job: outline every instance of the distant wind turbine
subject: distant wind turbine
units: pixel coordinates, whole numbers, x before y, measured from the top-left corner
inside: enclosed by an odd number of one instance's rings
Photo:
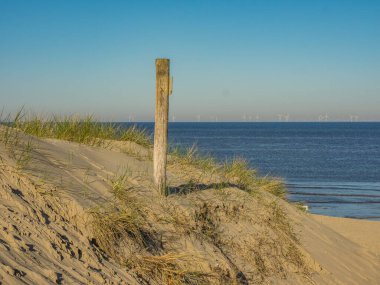
[[[353,122],[357,122],[359,118],[359,116],[357,115],[350,115],[350,121]]]
[[[319,115],[318,120],[321,121],[325,121],[326,122],[327,121],[329,117],[327,113],[324,114],[326,115]]]

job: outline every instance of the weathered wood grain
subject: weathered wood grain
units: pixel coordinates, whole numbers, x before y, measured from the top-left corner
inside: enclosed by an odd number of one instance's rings
[[[166,169],[167,159],[168,137],[168,122],[169,104],[170,82],[170,59],[156,59],[156,101],[155,120],[154,143],[153,165],[154,169],[154,181],[158,190],[162,195],[166,195]]]

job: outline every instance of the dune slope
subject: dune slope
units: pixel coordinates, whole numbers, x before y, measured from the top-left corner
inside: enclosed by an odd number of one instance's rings
[[[65,141],[25,136],[21,139],[34,145],[25,153],[25,144],[9,145],[0,144],[0,227],[0,283],[7,284],[377,284],[380,279],[380,263],[378,253],[363,246],[313,217],[298,210],[287,202],[259,189],[252,195],[231,184],[222,184],[216,173],[210,173],[188,166],[170,164],[168,176],[171,194],[166,198],[157,194],[152,183],[150,151],[132,143],[112,142],[109,148],[93,147]]]

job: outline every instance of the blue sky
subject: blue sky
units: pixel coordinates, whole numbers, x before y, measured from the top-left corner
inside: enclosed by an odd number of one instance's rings
[[[10,112],[24,105],[35,112],[56,113],[92,113],[104,120],[124,121],[132,118],[137,121],[151,121],[154,116],[155,78],[154,61],[158,56],[171,58],[171,69],[174,80],[174,89],[170,101],[170,117],[180,121],[208,120],[231,121],[251,120],[276,121],[279,114],[289,114],[290,120],[301,121],[317,120],[319,115],[328,114],[330,120],[349,120],[350,115],[358,115],[360,120],[380,120],[380,1],[200,1],[196,0],[188,1],[36,1],[0,0],[0,105]]]

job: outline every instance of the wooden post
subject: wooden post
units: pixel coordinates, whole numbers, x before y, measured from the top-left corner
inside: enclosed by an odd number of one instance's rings
[[[169,102],[169,97],[171,90],[170,70],[169,67],[170,62],[169,59],[156,59],[156,99],[155,120],[154,143],[153,166],[154,181],[158,190],[162,195],[166,195],[166,172],[168,140],[168,124]]]

